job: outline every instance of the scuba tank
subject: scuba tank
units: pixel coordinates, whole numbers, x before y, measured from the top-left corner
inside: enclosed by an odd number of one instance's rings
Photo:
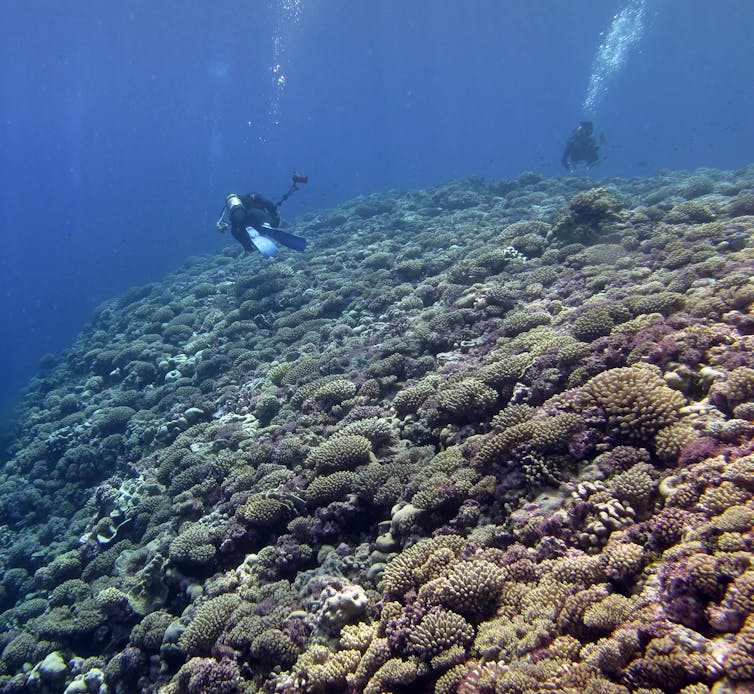
[[[226,206],[228,210],[232,223],[239,223],[243,222],[246,212],[243,204],[238,195],[231,193],[226,198]]]

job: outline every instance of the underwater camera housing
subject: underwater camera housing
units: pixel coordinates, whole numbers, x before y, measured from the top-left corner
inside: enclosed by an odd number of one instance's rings
[[[284,193],[279,201],[275,205],[276,209],[279,209],[284,202],[298,189],[298,184],[303,183],[308,183],[308,176],[299,172],[294,171],[292,174],[292,183],[288,190]]]

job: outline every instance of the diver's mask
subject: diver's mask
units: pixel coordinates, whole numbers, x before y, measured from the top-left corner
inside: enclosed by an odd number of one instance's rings
[[[230,218],[233,223],[239,224],[243,222],[246,214],[243,203],[237,195],[232,193],[226,197],[226,204]]]

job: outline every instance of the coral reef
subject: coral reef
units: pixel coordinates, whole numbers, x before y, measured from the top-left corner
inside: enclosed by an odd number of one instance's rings
[[[163,282],[133,290],[101,306],[67,354],[47,359],[25,395],[7,463],[0,473],[0,691],[222,693],[370,692],[636,694],[748,691],[754,686],[754,227],[754,168],[731,173],[709,170],[632,180],[546,179],[530,173],[508,181],[460,180],[425,190],[371,195],[295,220],[311,251],[269,258],[241,257],[234,246],[214,258],[193,258]]]

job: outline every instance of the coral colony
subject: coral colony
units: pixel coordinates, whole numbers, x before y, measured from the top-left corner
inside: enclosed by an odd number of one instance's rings
[[[229,248],[217,257],[196,257],[162,283],[137,288],[102,306],[72,348],[60,357],[47,357],[20,406],[17,442],[1,475],[0,692],[311,693],[361,692],[629,694],[751,692],[754,677],[754,167],[732,173],[708,170],[631,180],[546,179],[531,173],[506,181],[461,180],[426,190],[372,195],[296,221],[311,250],[270,261]]]

